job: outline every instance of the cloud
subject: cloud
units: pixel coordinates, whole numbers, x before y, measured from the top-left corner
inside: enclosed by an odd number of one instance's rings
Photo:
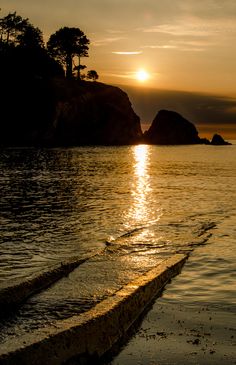
[[[175,110],[197,125],[214,125],[216,126],[231,125],[236,133],[236,98],[232,98],[216,95],[193,92],[174,91],[148,88],[142,89],[124,85],[122,87],[128,94],[136,112],[140,116],[143,121],[150,123],[154,118],[158,110],[163,109]]]
[[[151,44],[142,46],[141,48],[146,49],[151,49],[156,50],[154,49],[173,50],[184,51],[201,52],[207,49],[208,51],[210,47],[213,47],[217,45],[217,42],[204,38],[181,39],[177,38],[173,38],[161,41],[157,44]]]
[[[116,78],[127,79],[132,79],[134,74],[133,72],[128,72],[121,74],[123,73],[118,73],[106,72],[108,73],[103,73],[103,76],[108,77]]]
[[[227,19],[227,20],[223,18],[219,19],[207,19],[201,18],[194,16],[189,15],[175,18],[172,23],[166,23],[155,25],[149,26],[151,27],[142,28],[143,33],[160,33],[177,37],[199,37],[204,38],[204,37],[228,35],[231,33],[234,34],[236,31],[236,26],[235,19]]]
[[[179,11],[182,13],[194,15],[200,18],[217,19],[217,20],[226,19],[231,19],[235,13],[236,9],[236,5],[235,0],[197,0],[199,1],[193,0],[178,0],[179,7]]]
[[[195,46],[189,42],[180,42],[182,43],[176,42],[176,44],[172,44],[154,45],[146,45],[141,48],[151,49],[155,49],[172,50],[176,50],[186,52],[190,51],[191,52],[202,52],[206,49],[206,45],[205,47],[199,47]]]
[[[206,47],[213,46],[217,43],[211,41],[205,40],[207,39],[198,40],[194,39],[196,40],[186,40],[176,41],[175,44],[187,46],[194,47]]]
[[[126,39],[126,37],[107,37],[97,40],[93,41],[92,44],[94,46],[98,47],[108,45],[115,42]]]
[[[199,37],[199,36],[203,37],[208,36],[217,32],[221,31],[217,29],[212,29],[212,27],[206,26],[208,25],[203,26],[199,24],[197,25],[180,23],[182,24],[164,24],[156,26],[152,26],[142,30],[146,33],[164,33],[175,36],[190,36]]]
[[[114,51],[111,53],[118,55],[139,55],[143,53],[143,51]]]
[[[143,46],[143,48],[158,49],[174,49],[178,48],[177,45],[145,45],[147,46]]]
[[[227,113],[232,114],[234,114],[236,116],[236,105],[232,106],[231,106],[227,109]],[[234,118],[236,119],[236,117]]]
[[[124,30],[112,29],[107,29],[106,32],[112,34],[122,34],[126,32]]]

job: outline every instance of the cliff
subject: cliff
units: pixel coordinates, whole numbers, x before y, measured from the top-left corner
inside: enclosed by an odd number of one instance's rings
[[[1,105],[4,117],[0,124],[0,145],[15,146],[67,146],[90,145],[121,145],[138,143],[142,137],[140,119],[133,110],[128,95],[119,88],[96,82],[81,82],[59,78],[52,80],[25,78],[23,82],[12,80],[8,87],[9,93],[5,93],[5,97]],[[11,98],[8,96],[11,89]]]
[[[148,131],[144,135],[144,141],[149,144],[168,145],[193,144],[197,144],[201,143],[201,139],[199,138],[197,130],[193,123],[190,122],[184,118],[179,114],[172,111],[160,110],[157,115],[153,121],[151,126]]]
[[[127,94],[117,87],[95,82],[84,82],[80,83],[72,80],[69,82],[64,79],[62,84],[61,80],[56,86],[57,94],[57,100],[53,122],[43,140],[49,144],[68,145],[121,145],[137,143],[141,139],[142,135],[140,119],[133,110]]]
[[[127,94],[119,88],[101,83],[72,80],[67,80],[60,76],[54,79],[31,76],[20,76],[16,78],[2,78],[4,92],[1,101],[0,145],[11,146],[70,146],[93,145],[127,145],[141,143],[164,145],[197,144],[230,145],[218,135],[214,136],[211,142],[206,139],[201,139],[195,126],[176,112],[164,110],[159,111],[148,131],[143,135],[141,130],[140,119],[133,110]]]

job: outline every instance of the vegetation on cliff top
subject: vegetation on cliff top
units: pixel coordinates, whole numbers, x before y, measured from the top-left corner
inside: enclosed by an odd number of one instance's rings
[[[30,23],[28,19],[23,18],[15,12],[14,12],[0,18],[0,48],[1,72],[1,76],[10,77],[17,77],[17,75],[22,74],[25,76],[32,76],[44,78],[52,78],[56,76],[63,76],[64,72],[67,78],[71,78],[76,77],[80,79],[86,77],[86,75],[81,75],[81,70],[87,67],[81,64],[81,57],[88,57],[89,43],[91,43],[81,29],[73,27],[62,27],[49,37],[47,44],[45,44],[42,31]],[[88,71],[88,79],[94,80],[98,78],[98,73],[94,70]]]

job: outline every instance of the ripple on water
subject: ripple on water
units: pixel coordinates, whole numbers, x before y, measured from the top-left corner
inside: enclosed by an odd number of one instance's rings
[[[141,272],[149,268],[160,260],[177,252],[191,253],[191,258],[180,280],[179,288],[174,294],[171,290],[172,300],[181,298],[187,302],[199,300],[226,306],[234,302],[232,291],[234,276],[233,269],[236,263],[234,246],[235,242],[236,160],[235,145],[230,151],[226,148],[214,150],[209,146],[183,146],[169,147],[147,146],[133,146],[129,147],[90,147],[67,149],[16,149],[6,150],[0,159],[0,258],[0,283],[27,277],[54,264],[71,257],[79,257],[106,248],[106,262],[95,269],[98,264],[92,261],[91,271],[95,270],[94,285],[90,289],[95,291],[94,301],[101,297],[98,288],[109,286],[112,278],[122,285],[124,278],[132,278],[132,267]],[[81,301],[77,303],[72,289],[67,292],[67,298],[55,297],[58,301],[58,316],[66,315],[66,310],[71,314],[78,304],[79,310],[88,305],[88,295],[83,295]],[[103,271],[105,265],[108,269],[105,282],[99,287],[99,270]],[[129,275],[121,269],[130,265]],[[62,309],[68,298],[68,305],[62,315]],[[115,257],[120,264],[114,271]],[[81,281],[75,280],[71,288],[75,287]],[[42,304],[36,311],[44,313]],[[51,321],[50,316],[45,312],[46,321]],[[188,267],[191,267],[192,274],[188,276]]]

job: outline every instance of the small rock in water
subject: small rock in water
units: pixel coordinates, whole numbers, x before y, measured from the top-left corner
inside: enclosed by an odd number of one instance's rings
[[[212,145],[230,145],[232,144],[224,140],[222,136],[218,134],[214,134],[211,142]]]

